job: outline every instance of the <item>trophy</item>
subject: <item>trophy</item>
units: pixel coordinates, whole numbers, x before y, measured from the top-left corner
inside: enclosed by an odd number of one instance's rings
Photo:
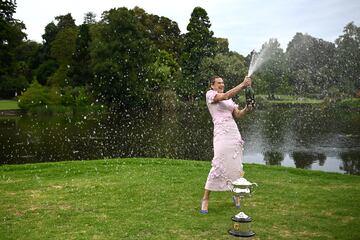
[[[251,226],[252,218],[241,211],[237,214],[232,217],[232,228],[228,230],[228,233],[234,236],[239,237],[251,237],[255,235],[255,234],[256,233],[251,230]],[[232,194],[238,197],[242,198],[246,196],[250,196],[254,192],[254,188],[258,184],[249,182],[249,181],[242,177],[240,177],[240,178],[234,181],[228,181],[228,186]]]

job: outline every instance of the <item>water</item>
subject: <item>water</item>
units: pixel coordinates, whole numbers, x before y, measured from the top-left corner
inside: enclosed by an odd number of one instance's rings
[[[205,160],[210,161],[212,157],[212,132],[213,128],[210,116],[205,107],[198,109],[184,109],[180,112],[170,112],[144,111],[139,115],[139,111],[97,115],[86,114],[53,116],[32,117],[28,116],[0,117],[0,164],[6,164],[59,161],[64,160],[76,160],[99,159],[119,157],[163,157],[181,159]],[[258,109],[244,119],[238,121],[239,129],[245,141],[244,152],[244,162],[283,166],[360,175],[360,113],[355,111],[324,110],[320,108],[296,107],[273,107],[262,110]]]
[[[270,44],[265,44],[259,53],[256,53],[254,50],[252,53],[249,68],[247,76],[250,77],[251,77],[253,73],[259,69],[266,61],[270,59],[271,55],[271,51]]]

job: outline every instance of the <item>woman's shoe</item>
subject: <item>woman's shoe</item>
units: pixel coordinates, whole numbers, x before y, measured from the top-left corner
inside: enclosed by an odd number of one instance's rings
[[[236,196],[232,196],[232,198],[236,208],[240,208],[240,198],[239,201],[237,201],[237,197]]]
[[[204,210],[202,209],[203,203],[204,200],[202,199],[200,203],[200,213],[203,214],[208,214],[208,210]]]

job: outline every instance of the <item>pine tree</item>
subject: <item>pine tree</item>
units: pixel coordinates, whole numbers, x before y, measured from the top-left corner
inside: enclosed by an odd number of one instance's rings
[[[79,32],[76,41],[76,47],[74,55],[73,53],[72,63],[68,75],[71,79],[72,84],[76,86],[83,86],[89,83],[89,82],[92,77],[91,62],[90,51],[90,47],[91,37],[89,31],[89,26],[86,24],[82,24],[79,29]]]
[[[215,55],[216,49],[216,41],[210,28],[211,26],[209,18],[206,11],[200,7],[195,7],[191,15],[190,21],[187,27],[188,32],[184,35],[184,46],[182,58],[182,64],[183,74],[185,79],[184,88],[185,93],[184,94],[191,98],[202,95],[206,88],[202,83],[205,82],[199,79],[199,71],[202,60],[207,57],[211,57]]]

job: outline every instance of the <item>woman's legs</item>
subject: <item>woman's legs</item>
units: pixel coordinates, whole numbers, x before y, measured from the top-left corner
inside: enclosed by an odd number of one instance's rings
[[[210,194],[210,190],[205,189],[204,194],[202,200],[201,209],[202,213],[203,211],[207,211],[208,209],[208,203]]]
[[[240,208],[240,200],[241,200],[239,196],[234,195],[233,198],[234,203],[237,208]]]

